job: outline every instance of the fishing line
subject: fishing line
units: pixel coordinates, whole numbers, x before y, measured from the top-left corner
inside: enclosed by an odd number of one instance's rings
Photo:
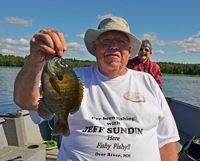
[[[48,119],[48,125],[51,130],[53,130],[53,129],[50,124]]]

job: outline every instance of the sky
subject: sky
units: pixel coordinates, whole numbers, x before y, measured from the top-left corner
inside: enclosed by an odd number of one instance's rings
[[[31,1],[23,0],[0,0],[0,53],[4,55],[26,56],[30,54],[30,41],[33,35],[44,29],[53,28],[63,33],[69,49],[63,55],[64,58],[74,58],[80,60],[96,60],[94,56],[89,53],[86,48],[83,40],[85,31],[90,28],[97,29],[98,26],[101,20],[107,17],[116,16],[124,18],[129,24],[131,33],[133,34],[141,40],[149,39],[153,46],[153,53],[150,57],[150,60],[158,62],[190,63],[195,64],[200,63],[200,0],[127,0],[103,0],[99,1],[95,0],[35,0]]]

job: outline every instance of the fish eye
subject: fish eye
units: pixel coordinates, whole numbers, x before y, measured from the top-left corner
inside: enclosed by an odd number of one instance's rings
[[[61,64],[64,65],[64,63],[65,62],[61,61]]]
[[[65,67],[65,62],[61,60],[59,60],[59,64],[64,67]]]
[[[63,80],[63,76],[59,75],[58,78],[61,82]]]
[[[64,66],[65,64],[63,61],[59,62],[62,63],[60,64]]]

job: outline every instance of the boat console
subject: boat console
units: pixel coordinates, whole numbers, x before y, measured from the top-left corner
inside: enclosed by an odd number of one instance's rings
[[[34,124],[29,116],[29,112],[27,111],[22,110],[22,111],[8,113],[5,115],[0,115],[0,138],[1,136],[0,143],[0,161],[4,161],[6,160],[13,161],[11,160],[33,161],[38,160],[42,161],[46,161],[46,145],[42,144],[41,143],[50,136],[48,133],[51,130],[47,128],[49,127],[48,126],[44,126],[45,122],[43,124],[39,125]]]

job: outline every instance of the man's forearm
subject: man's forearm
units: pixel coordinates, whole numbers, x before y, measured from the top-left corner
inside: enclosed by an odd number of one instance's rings
[[[23,67],[17,76],[15,81],[14,88],[14,102],[21,108],[27,110],[37,110],[38,102],[38,101],[40,97],[39,85],[39,81],[43,66],[35,65],[32,63],[29,56],[27,59],[27,60]]]
[[[173,143],[169,143],[160,148],[161,161],[176,161],[178,160],[178,156],[177,147],[175,142],[171,142]]]

